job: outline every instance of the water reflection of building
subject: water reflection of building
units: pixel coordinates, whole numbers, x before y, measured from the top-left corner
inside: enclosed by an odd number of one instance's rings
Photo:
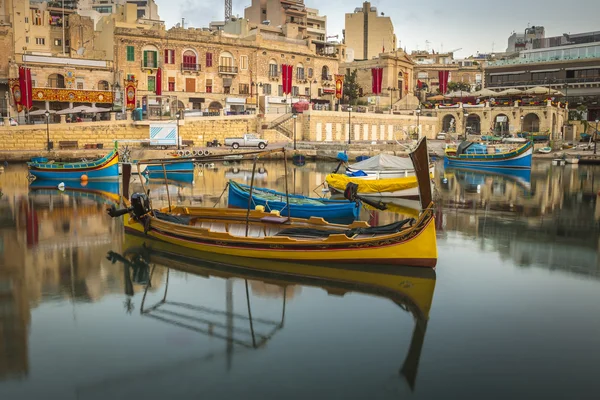
[[[554,269],[565,269],[579,273],[600,276],[600,260],[598,256],[600,232],[597,191],[600,187],[600,182],[596,182],[593,168],[552,167],[547,164],[534,164],[530,189],[524,188],[514,179],[489,175],[482,180],[479,190],[472,190],[474,181],[469,181],[459,174],[441,173],[436,180],[439,191],[440,217],[438,222],[445,232],[455,231],[481,241],[482,246],[490,246],[503,257],[510,258],[515,264],[523,266],[538,265]]]
[[[267,298],[282,298],[285,296],[286,299],[289,300],[301,293],[302,287],[297,285],[292,285],[284,287],[280,285],[276,285],[260,281],[252,280],[248,280],[249,284],[252,290],[252,293],[260,297]]]
[[[22,378],[28,374],[28,345],[27,341],[31,318],[24,266],[23,254],[11,254],[10,249],[19,245],[14,231],[16,224],[16,217],[10,205],[8,197],[3,196],[0,200],[0,380]]]

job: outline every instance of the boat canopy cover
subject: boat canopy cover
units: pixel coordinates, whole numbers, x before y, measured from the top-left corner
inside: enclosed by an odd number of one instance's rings
[[[379,155],[372,157],[360,162],[350,165],[349,168],[355,170],[380,171],[405,170],[414,170],[413,164],[410,158],[403,158],[391,155],[383,154],[379,154]]]
[[[472,144],[473,146],[473,142],[472,142],[465,141],[461,142],[457,148],[456,156],[457,155],[458,156],[465,153],[468,147],[469,148]]]
[[[356,177],[357,178],[350,177],[343,174],[331,174],[326,177],[327,184],[337,190],[344,191],[350,182],[354,183],[358,185],[358,194],[392,192],[410,189],[418,187],[417,177],[413,176],[398,178],[389,178],[374,180],[368,180]]]

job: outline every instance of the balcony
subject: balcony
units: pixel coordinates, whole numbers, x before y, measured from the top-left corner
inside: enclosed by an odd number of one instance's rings
[[[323,74],[321,79],[324,81],[333,81],[333,77],[331,75]]]
[[[224,74],[234,75],[238,74],[238,67],[234,66],[219,66],[219,73]]]
[[[152,60],[146,60],[145,63],[142,59],[141,64],[141,68],[144,69],[149,69],[153,70],[154,69],[158,69],[158,61]]]
[[[200,72],[201,70],[201,64],[189,63],[182,63],[181,66],[181,71],[185,73],[186,72]]]

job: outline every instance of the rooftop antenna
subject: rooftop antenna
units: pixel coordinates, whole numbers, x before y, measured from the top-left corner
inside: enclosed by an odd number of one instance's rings
[[[429,49],[429,46],[431,42],[428,40],[425,41],[426,47],[426,49],[429,54],[430,47]]]
[[[225,0],[225,21],[229,21],[231,19],[232,15],[232,0]]]
[[[495,42],[492,42],[492,53],[494,53]]]

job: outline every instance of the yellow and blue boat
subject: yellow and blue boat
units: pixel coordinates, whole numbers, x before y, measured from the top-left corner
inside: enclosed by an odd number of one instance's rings
[[[446,149],[445,154],[445,165],[450,167],[499,168],[514,168],[531,169],[533,149],[533,142],[530,141],[515,149],[504,152],[490,152],[487,146],[473,142],[463,142],[455,149]]]
[[[118,151],[117,144],[115,141],[115,146],[110,153],[98,160],[92,161],[70,163],[50,162],[27,162],[29,173],[37,179],[46,180],[58,180],[65,181],[74,180],[78,181],[83,180],[118,180],[119,176],[118,157]]]

